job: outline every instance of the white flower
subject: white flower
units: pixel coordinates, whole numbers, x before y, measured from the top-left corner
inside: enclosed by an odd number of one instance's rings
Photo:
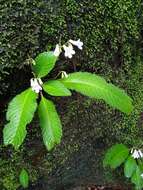
[[[141,150],[135,150],[137,149],[133,150],[132,148],[131,153],[133,158],[135,159],[138,158],[136,159],[141,158],[143,157],[143,154]]]
[[[141,150],[138,151],[138,152],[141,158],[143,157],[143,154]]]
[[[63,46],[65,53],[65,57],[72,58],[72,57],[75,53],[74,49],[73,48],[72,44],[67,45],[69,46],[63,45]]]
[[[141,175],[142,179],[143,177],[143,172]]]
[[[132,156],[134,159],[139,158],[139,155],[137,150],[135,149],[132,154]]]
[[[68,76],[68,75],[65,71],[61,71],[61,78],[67,78]]]
[[[83,42],[79,40],[81,39],[76,40],[78,41],[75,41],[70,39],[69,42],[74,45],[76,46],[81,50],[83,49],[82,45],[83,47]]]
[[[40,89],[41,91],[42,89],[41,85],[43,84],[41,80],[42,79],[37,78],[39,79],[35,78],[33,80],[33,77],[30,81],[31,87],[34,92],[39,93]]]
[[[54,49],[54,54],[57,58],[59,56],[61,52],[61,48],[60,48],[59,44],[57,44],[55,50]]]

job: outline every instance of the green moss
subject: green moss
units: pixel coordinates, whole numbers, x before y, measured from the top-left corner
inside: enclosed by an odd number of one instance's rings
[[[19,186],[18,175],[21,167],[25,167],[30,172],[31,180],[34,182],[39,176],[47,176],[59,166],[64,167],[66,163],[69,168],[68,160],[79,153],[81,150],[86,149],[88,154],[91,150],[94,160],[94,150],[99,149],[99,157],[100,172],[102,168],[101,158],[104,154],[104,150],[115,142],[121,142],[131,146],[141,143],[143,132],[142,122],[140,118],[143,106],[143,82],[142,78],[143,74],[142,58],[140,51],[135,51],[140,49],[142,41],[141,32],[143,18],[141,1],[135,0],[117,0],[113,1],[109,0],[92,2],[91,0],[64,0],[60,1],[26,0],[16,0],[6,1],[4,0],[0,12],[2,23],[2,34],[0,37],[1,44],[0,71],[0,81],[1,85],[0,94],[16,94],[19,88],[23,88],[29,84],[30,75],[26,63],[26,59],[30,56],[34,58],[38,52],[42,51],[49,47],[53,48],[60,38],[64,42],[70,38],[75,39],[80,38],[84,43],[84,48],[83,52],[79,52],[70,62],[67,60],[59,63],[56,71],[62,69],[70,72],[74,71],[73,64],[75,64],[78,70],[84,70],[97,73],[103,76],[109,81],[125,89],[134,101],[135,108],[133,112],[130,116],[126,116],[110,108],[101,101],[97,102],[82,96],[75,94],[72,98],[56,99],[63,124],[64,135],[61,144],[50,153],[47,153],[43,146],[38,124],[36,123],[33,128],[28,128],[28,135],[25,143],[20,152],[12,153],[14,151],[9,148],[6,149],[1,146],[1,151],[3,155],[0,161],[0,186],[6,189],[13,190]],[[92,166],[95,172],[99,165],[95,164]],[[15,75],[16,72],[20,74]],[[53,72],[53,75],[57,74]]]
[[[59,42],[59,37],[64,42],[70,38],[75,38],[73,39],[81,38],[85,45],[84,52],[79,54],[80,58],[78,57],[75,61],[79,63],[77,65],[79,69],[95,71],[107,75],[111,74],[110,71],[114,63],[119,64],[131,64],[131,54],[134,41],[139,38],[139,28],[141,24],[141,16],[142,5],[140,1],[136,0],[135,1],[129,0],[125,1],[123,0],[117,1],[119,0],[113,1],[107,0],[103,2],[99,1],[93,2],[89,0],[85,1],[67,0],[59,1],[48,1],[39,0],[41,1],[30,0],[32,1],[24,0],[12,0],[10,1],[3,1],[3,3],[0,11],[2,23],[1,22],[2,30],[2,34],[0,38],[1,44],[1,54],[0,63],[1,61],[0,71],[1,93],[6,93],[9,86],[11,86],[11,82],[15,79],[14,73],[16,68],[24,70],[26,59],[30,56],[34,58],[38,52],[40,52],[45,49],[47,45],[52,47]],[[74,70],[68,63],[61,66],[68,70]],[[12,74],[10,78],[8,74]],[[18,82],[14,85],[18,86]]]
[[[143,111],[143,82],[142,78],[143,74],[143,62],[141,59],[142,56],[138,55],[133,61],[134,61],[133,65],[129,67],[128,73],[129,71],[128,80],[126,80],[126,85],[128,89],[128,91],[132,97],[133,99],[134,109],[131,115],[127,117],[128,116],[124,116],[123,121],[118,122],[118,124],[114,127],[120,128],[121,130],[121,132],[119,140],[131,146],[141,146],[142,142],[142,136],[143,124],[141,116]],[[129,68],[133,67],[132,68],[132,69]]]
[[[21,149],[20,151],[16,152],[12,149],[11,148],[7,148],[7,149],[1,146],[0,148],[0,152],[3,153],[0,159],[0,187],[1,189],[10,190],[15,190],[20,186],[19,179],[19,175],[21,171],[22,168],[26,168],[29,174],[31,183],[37,180],[37,175],[38,177],[37,171],[31,166],[29,162],[26,161],[26,158],[23,158],[24,152],[23,154],[21,153],[25,150]]]

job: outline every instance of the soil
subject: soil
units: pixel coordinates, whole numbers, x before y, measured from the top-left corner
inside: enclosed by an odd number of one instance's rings
[[[89,185],[87,186],[79,186],[72,188],[68,188],[68,189],[64,187],[57,187],[57,189],[55,190],[131,190],[132,188],[128,186],[129,187],[123,187],[122,185],[110,186],[111,185],[107,186],[109,185],[105,186],[101,185],[102,186],[94,185]],[[28,189],[31,190],[38,190],[39,187],[41,189],[39,190],[43,190],[41,188],[41,186],[37,187],[34,187],[34,189],[32,188]]]
[[[91,185],[93,186],[81,187],[77,187],[72,190],[131,190],[131,188],[130,187],[126,187],[126,188],[119,185],[117,186],[101,186]]]

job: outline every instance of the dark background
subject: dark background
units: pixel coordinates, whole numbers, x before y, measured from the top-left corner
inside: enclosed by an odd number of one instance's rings
[[[102,167],[102,160],[106,149],[116,142],[124,143],[130,147],[141,143],[143,132],[143,60],[143,51],[142,47],[143,43],[143,3],[138,0],[107,0],[103,1],[99,0],[9,0],[0,0],[0,20],[1,24],[0,29],[1,33],[0,38],[0,120],[1,130],[0,135],[1,139],[0,154],[0,183],[1,189],[14,190],[19,187],[18,176],[21,168],[24,167],[29,171],[31,180],[30,189],[52,190],[57,189],[69,189],[75,186],[93,184],[113,184],[124,183],[121,177],[123,173],[122,169],[115,173]],[[70,39],[78,39],[79,37],[84,43],[84,47],[83,51],[79,51],[71,60],[65,59],[62,55],[55,68],[47,78],[55,77],[61,69],[68,72],[79,71],[87,71],[101,75],[107,80],[125,89],[128,94],[133,98],[135,107],[133,113],[129,116],[120,113],[116,110],[111,109],[101,101],[96,102],[73,92],[73,97],[56,98],[52,98],[55,102],[63,124],[63,136],[62,143],[51,152],[47,152],[42,142],[37,116],[32,124],[27,127],[28,134],[24,143],[18,152],[14,151],[11,147],[4,147],[2,143],[2,131],[5,121],[5,112],[9,101],[14,96],[29,86],[29,81],[31,77],[30,68],[26,61],[30,57],[34,58],[38,53],[48,49],[53,49],[60,38],[63,43]]]

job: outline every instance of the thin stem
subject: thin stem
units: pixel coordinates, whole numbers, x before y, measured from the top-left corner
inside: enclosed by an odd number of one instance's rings
[[[75,73],[77,71],[75,62],[71,62],[73,63],[73,68]]]
[[[56,78],[63,72],[61,71],[54,77],[54,79],[58,79]]]
[[[43,96],[43,94],[41,90],[40,93],[41,99]]]

